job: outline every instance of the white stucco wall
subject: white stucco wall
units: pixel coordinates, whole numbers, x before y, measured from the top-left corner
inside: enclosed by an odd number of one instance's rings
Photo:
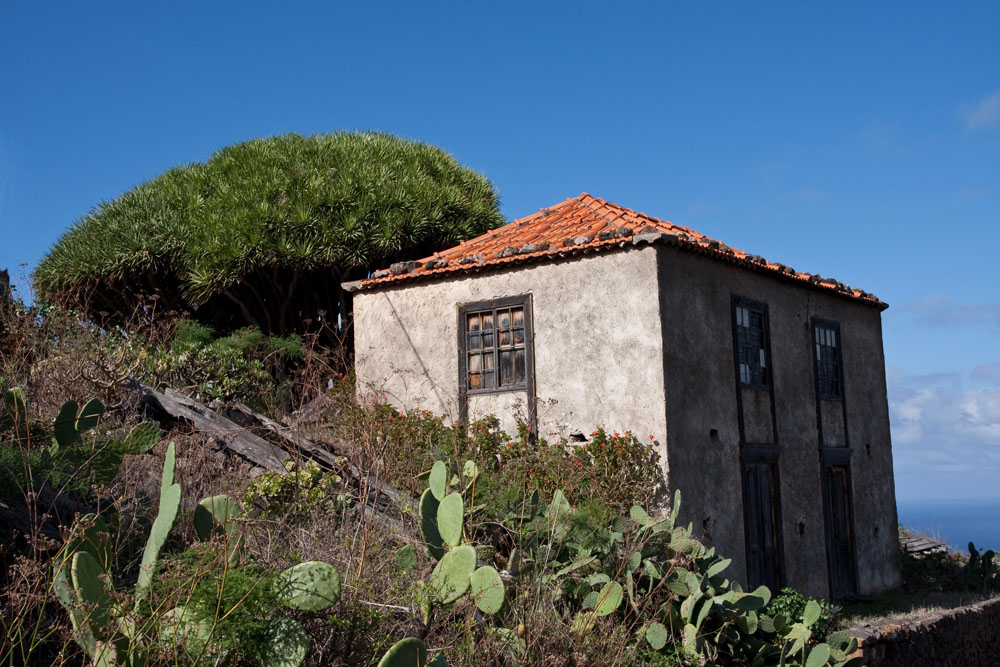
[[[601,423],[611,430],[631,430],[644,439],[651,435],[665,447],[664,391],[655,249],[648,247],[624,252],[607,252],[510,269],[359,292],[354,297],[355,350],[359,392],[380,394],[403,410],[425,409],[457,419],[459,413],[457,321],[458,304],[530,293],[532,302],[532,336],[539,435],[553,442],[578,430],[588,434]],[[504,430],[515,431],[517,418],[527,419],[527,397],[523,392],[470,397],[468,413],[470,421],[492,413],[499,417]]]

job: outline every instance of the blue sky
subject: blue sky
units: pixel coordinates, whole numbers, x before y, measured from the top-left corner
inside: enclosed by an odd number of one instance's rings
[[[177,164],[202,160],[224,145],[262,135],[377,129],[439,145],[495,182],[508,218],[520,217],[584,191],[696,229],[741,249],[871,290],[892,306],[883,316],[898,497],[996,497],[1000,470],[1000,107],[1000,4],[840,3],[356,3],[344,8],[331,3],[44,3],[0,2],[0,266],[28,272],[65,229],[92,207]]]

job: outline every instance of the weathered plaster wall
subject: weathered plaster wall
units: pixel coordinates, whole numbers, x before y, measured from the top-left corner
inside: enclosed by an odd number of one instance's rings
[[[682,489],[682,517],[706,532],[706,539],[733,560],[732,573],[743,579],[746,571],[737,403],[731,308],[732,294],[768,303],[778,443],[783,447],[779,462],[782,534],[786,583],[812,595],[829,595],[810,319],[815,316],[840,322],[847,417],[847,435],[854,450],[851,463],[859,593],[871,593],[899,583],[894,494],[879,310],[694,255],[665,245],[658,248],[663,321],[670,487]],[[768,442],[766,401],[745,401],[749,441]]]
[[[636,250],[588,255],[563,261],[534,264],[513,270],[456,277],[434,282],[357,293],[354,298],[356,365],[360,391],[380,393],[404,410],[426,409],[458,418],[458,383],[457,304],[528,293],[532,294],[533,343],[539,435],[553,441],[578,430],[588,434],[603,423],[608,429],[631,429],[645,439],[649,435],[666,445],[658,306],[656,298],[656,249],[649,247]],[[469,419],[495,413],[509,433],[516,427],[515,415],[527,416],[527,398],[522,392],[470,397]]]
[[[822,424],[822,438],[824,446],[835,447],[849,446],[846,439],[846,428],[844,410],[844,405],[842,401],[820,399],[820,412]]]

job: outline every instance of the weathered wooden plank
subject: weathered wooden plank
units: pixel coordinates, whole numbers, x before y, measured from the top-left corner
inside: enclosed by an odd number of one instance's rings
[[[301,435],[288,428],[253,410],[244,404],[236,403],[233,408],[256,421],[259,425],[287,442],[294,447],[323,462],[330,466],[338,466],[336,455]]]
[[[283,461],[290,457],[286,452],[213,411],[207,407],[169,388],[163,393],[140,383],[139,388],[147,402],[156,402],[154,407],[175,418],[187,420],[198,430],[209,435],[217,442],[264,468],[275,471],[284,471]]]
[[[345,469],[359,484],[359,489],[368,476],[353,464],[348,461],[342,463],[337,461],[336,455],[344,456],[344,452],[338,452],[335,444],[330,445],[334,450],[333,454],[322,446],[312,441],[291,429],[275,422],[264,415],[258,413],[242,403],[236,403],[234,408],[245,415],[257,421],[263,427],[310,456],[338,469]],[[375,478],[368,480],[371,488],[370,494],[383,495],[389,502],[398,504],[404,496],[390,485]],[[413,498],[407,498],[408,504],[413,505]]]

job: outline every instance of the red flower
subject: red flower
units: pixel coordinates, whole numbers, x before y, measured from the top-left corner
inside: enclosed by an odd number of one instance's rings
[[[649,439],[654,439],[654,437],[651,433],[649,436]]]

